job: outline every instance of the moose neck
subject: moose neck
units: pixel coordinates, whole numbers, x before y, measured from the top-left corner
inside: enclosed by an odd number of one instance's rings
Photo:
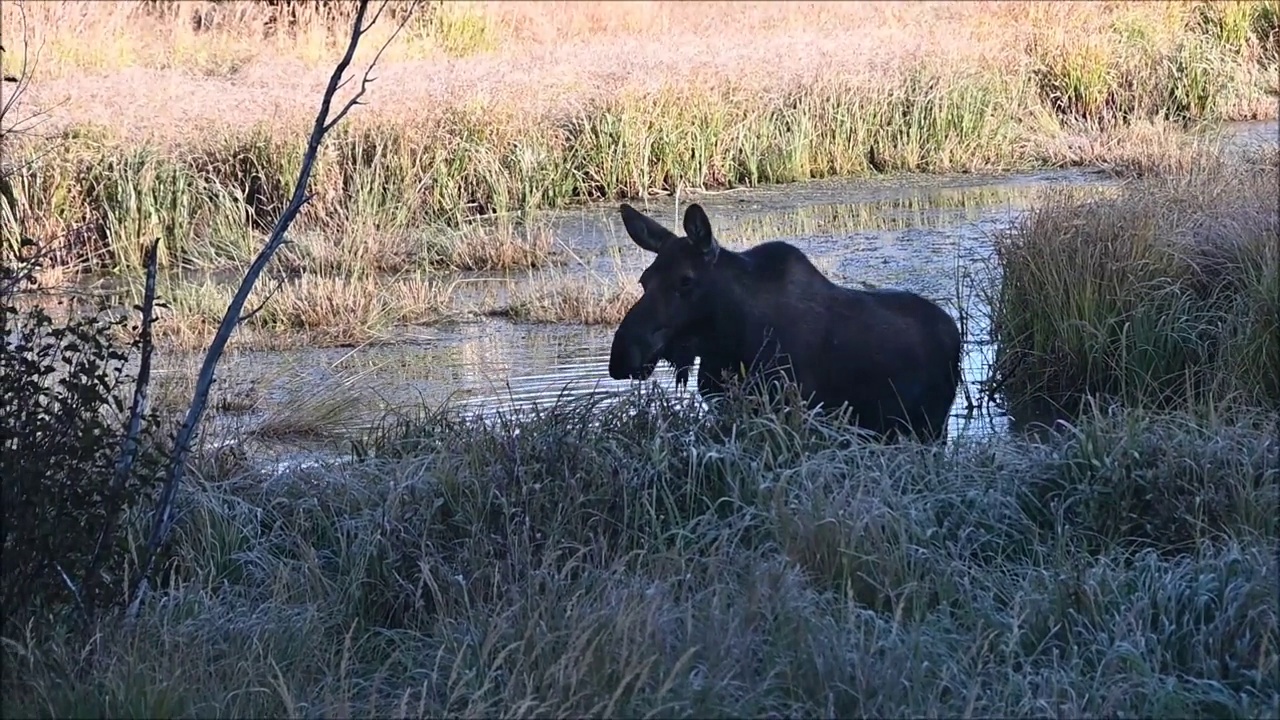
[[[712,292],[714,307],[708,327],[701,332],[703,356],[711,356],[728,363],[744,362],[749,364],[756,356],[766,333],[775,335],[786,332],[800,313],[824,306],[826,294],[837,288],[796,248],[784,242],[768,242],[740,253],[722,249],[716,261],[715,285]]]

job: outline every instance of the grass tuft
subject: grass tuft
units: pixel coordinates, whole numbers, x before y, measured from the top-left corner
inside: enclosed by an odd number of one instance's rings
[[[284,349],[310,345],[335,346],[363,344],[383,339],[398,325],[439,322],[452,314],[453,285],[424,274],[381,276],[369,274],[353,276],[320,276],[305,273],[294,277],[265,278],[250,296],[245,319],[233,340],[264,349]],[[206,348],[237,285],[215,279],[170,277],[159,284],[159,294],[167,306],[155,327],[154,334],[175,349]],[[140,288],[130,287],[125,296],[142,293]]]
[[[588,325],[617,325],[640,297],[641,292],[637,285],[618,280],[609,284],[564,276],[514,290],[507,306],[495,313],[518,321],[538,323],[570,323]]]
[[[1128,405],[1237,401],[1272,407],[1280,406],[1280,350],[1274,340],[1280,333],[1280,220],[1276,212],[1275,189],[1280,183],[1280,170],[1274,150],[1251,156],[1252,161],[1202,154],[1180,174],[1135,179],[1112,194],[1057,192],[1032,211],[996,244],[1001,273],[991,304],[1000,353],[993,379],[1013,403],[1039,398],[1072,409],[1088,394],[1119,398]]]

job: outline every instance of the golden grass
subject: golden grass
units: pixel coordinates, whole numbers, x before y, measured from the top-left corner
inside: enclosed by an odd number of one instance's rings
[[[1093,166],[1119,178],[1134,178],[1152,175],[1186,175],[1201,163],[1216,163],[1224,149],[1219,138],[1205,136],[1187,137],[1171,131],[1165,123],[1141,121],[1126,126],[1106,129],[1094,132],[1065,135],[1046,145],[1044,153],[1050,163],[1059,166]]]
[[[517,228],[508,223],[500,223],[496,229],[470,223],[461,230],[445,233],[434,245],[430,254],[434,264],[456,270],[516,270],[537,268],[551,262],[554,239],[548,227],[541,226]]]
[[[641,297],[641,290],[636,282],[618,277],[612,281],[582,276],[574,277],[561,275],[550,277],[512,291],[508,307],[493,313],[506,316],[518,321],[537,323],[568,323],[588,325],[613,325],[619,323],[630,308]]]
[[[337,346],[363,344],[385,339],[396,325],[439,322],[452,316],[453,283],[418,274],[395,276],[327,276],[305,273],[293,278],[263,279],[251,295],[246,311],[262,308],[248,315],[233,337],[233,345],[269,349],[282,349],[306,346]],[[209,278],[183,281],[176,279],[160,283],[159,294],[167,307],[159,312],[154,331],[157,341],[175,349],[205,348],[215,332],[236,285]],[[127,294],[136,295],[140,291],[133,287]]]
[[[783,4],[764,2],[450,2],[430,12],[424,11],[389,48],[363,115],[423,116],[476,101],[512,109],[520,118],[614,95],[620,91],[671,85],[723,85],[728,79],[747,86],[786,87],[815,76],[878,79],[926,58],[948,67],[997,66],[1012,74],[1033,67],[1039,51],[1048,57],[1072,47],[1071,57],[1094,58],[1104,70],[1122,58],[1121,37],[1149,46],[1174,46],[1201,15],[1193,3],[888,2]],[[306,13],[292,32],[272,32],[274,12],[262,2],[169,2],[156,11],[134,2],[5,3],[0,15],[5,29],[6,68],[21,62],[20,11],[28,14],[32,52],[42,46],[33,104],[66,103],[53,112],[58,122],[110,126],[125,134],[181,135],[203,124],[246,126],[311,114],[346,31],[344,12]],[[469,24],[486,29],[472,33],[477,52],[463,57],[445,47],[457,43],[457,26]],[[356,62],[367,62],[385,37],[375,30],[361,48]],[[1236,52],[1263,52],[1245,36]]]
[[[435,270],[538,269],[554,259],[548,228],[513,221],[513,211],[690,187],[723,187],[898,170],[932,172],[1091,164],[1125,175],[1173,172],[1193,164],[1203,149],[1180,128],[1201,120],[1275,116],[1275,0],[1231,4],[1096,2],[863,3],[463,2],[429,4],[389,49],[367,102],[325,145],[313,177],[314,199],[301,216],[276,268],[294,279],[241,331],[273,343],[299,332],[325,344],[373,341],[396,323],[435,320],[449,315],[446,282],[402,279]],[[26,138],[10,158],[39,158],[4,174],[5,202],[0,202],[0,246],[15,243],[18,234],[75,236],[64,264],[138,274],[144,245],[159,236],[163,266],[210,271],[245,265],[282,207],[302,157],[303,134],[345,33],[346,3],[300,4],[291,20],[261,2],[53,2],[0,4],[6,72],[39,55],[30,89],[9,117],[46,112],[54,143]],[[563,281],[513,297],[510,315],[537,321],[610,322],[635,291]],[[203,281],[176,291],[177,321],[161,333],[185,346],[207,337],[229,290]],[[369,36],[356,62],[368,62],[391,25],[387,21]],[[833,224],[887,222],[870,217],[831,220]],[[493,213],[498,223],[472,223],[470,216]]]
[[[1065,134],[1109,132],[1132,123],[1275,116],[1275,58],[1270,50],[1275,0],[1209,8],[1187,3],[576,3],[433,3],[412,18],[405,34],[390,46],[365,106],[329,142],[312,179],[316,197],[297,228],[346,238],[397,237],[439,221],[457,224],[469,215],[562,205],[579,199],[641,195],[655,189],[744,185],[890,170],[929,171],[1004,169],[1046,162]],[[301,158],[302,137],[343,36],[350,3],[301,4],[292,21],[262,2],[188,3],[4,3],[5,68],[32,71],[32,84],[8,117],[47,114],[41,132],[62,138],[47,158],[8,177],[13,200],[0,210],[6,245],[18,231],[41,237],[87,226],[86,257],[115,269],[136,268],[148,238],[162,237],[162,261],[204,267],[236,263],[281,209]],[[531,240],[528,249],[457,246],[438,252],[440,264],[459,268],[532,267],[542,263],[545,242]],[[356,265],[406,264],[409,245],[387,251],[338,252]],[[367,62],[392,23],[384,21],[361,50],[359,61]],[[48,149],[48,143],[28,139],[17,156]]]
[[[550,231],[544,224],[522,225],[503,219],[496,223],[471,222],[460,228],[436,227],[396,230],[382,230],[362,224],[334,233],[313,230],[299,234],[279,252],[277,264],[289,272],[307,272],[332,275],[356,272],[377,273],[396,273],[434,269],[449,270],[520,270],[538,268],[551,262],[553,241]],[[245,243],[243,252],[224,253],[224,257],[246,263],[251,259],[250,250],[256,251],[255,247]]]

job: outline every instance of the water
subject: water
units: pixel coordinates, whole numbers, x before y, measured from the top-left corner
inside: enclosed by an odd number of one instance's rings
[[[939,302],[956,316],[958,305],[969,322],[963,365],[964,385],[953,408],[949,432],[953,437],[1006,431],[1010,419],[987,407],[975,415],[966,411],[966,391],[975,396],[992,360],[994,348],[987,342],[986,309],[972,287],[963,286],[974,273],[995,272],[992,241],[1044,193],[1067,187],[1107,188],[1116,182],[1100,174],[1076,169],[1005,175],[910,176],[856,180],[821,181],[697,196],[723,245],[739,250],[769,239],[787,240],[805,252],[833,281],[857,287],[860,283],[907,288]],[[221,393],[260,393],[260,409],[249,413],[225,413],[213,423],[224,423],[233,416],[252,425],[272,416],[269,407],[292,407],[346,385],[390,405],[437,404],[446,400],[484,412],[510,411],[589,393],[628,391],[632,382],[611,380],[606,369],[613,326],[537,325],[487,317],[448,326],[402,328],[390,343],[360,347],[277,352],[230,352],[220,365]],[[652,256],[636,247],[626,235],[614,203],[544,214],[567,262],[553,274],[576,273],[585,282],[635,281]],[[665,198],[635,205],[675,230],[687,199]],[[1246,142],[1275,142],[1275,122],[1238,124],[1234,135]],[[502,293],[514,283],[540,281],[534,276],[472,278],[475,293]],[[673,371],[661,364],[650,380],[675,391]],[[198,357],[169,363],[174,371],[193,377]],[[339,396],[333,402],[357,402],[355,395]]]
[[[1280,143],[1280,125],[1274,120],[1256,120],[1228,123],[1223,129],[1223,138],[1227,147],[1242,148],[1255,148],[1267,145],[1275,146]]]
[[[992,240],[1046,190],[1067,185],[1106,185],[1106,179],[1078,170],[999,176],[902,177],[859,181],[826,181],[699,196],[723,244],[738,250],[772,238],[794,243],[836,282],[856,286],[862,283],[907,288],[937,301],[955,314],[958,301],[971,323],[963,364],[966,384],[974,396],[994,353],[985,341],[984,308],[972,288],[957,285],[970,274],[991,271]],[[633,383],[609,379],[607,368],[613,326],[549,325],[517,323],[493,316],[446,326],[402,328],[392,342],[364,347],[230,352],[220,366],[220,391],[228,396],[257,394],[262,400],[256,413],[221,413],[239,424],[259,422],[271,416],[270,406],[287,407],[322,395],[343,384],[390,405],[436,404],[448,399],[481,412],[510,411],[589,393],[628,391]],[[554,273],[575,272],[586,282],[594,282],[591,276],[637,278],[652,256],[633,245],[622,228],[615,203],[549,214],[547,218],[569,262]],[[969,417],[963,390],[953,410],[952,435],[1003,431],[1008,419],[991,411]],[[675,199],[665,198],[643,209],[678,229]],[[663,364],[650,378],[675,393],[674,372]],[[193,356],[170,365],[174,372],[190,378],[199,359]],[[539,282],[536,276],[522,280],[510,278],[477,279],[477,293],[485,283]]]

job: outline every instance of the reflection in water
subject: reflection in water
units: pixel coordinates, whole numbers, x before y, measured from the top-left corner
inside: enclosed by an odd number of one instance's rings
[[[570,357],[561,357],[554,365],[539,372],[510,377],[503,382],[501,390],[478,394],[459,402],[462,406],[479,409],[484,414],[512,411],[539,405],[550,405],[560,398],[589,394],[623,393],[630,389],[632,381],[613,381],[607,374],[608,357],[606,344],[604,353],[572,353]],[[968,417],[965,411],[965,399],[962,389],[953,410],[948,432],[953,437],[959,434],[987,433],[1004,429],[1004,417],[980,416]],[[981,380],[989,359],[981,346],[974,346],[965,356],[964,370],[965,380],[971,387]],[[647,382],[656,382],[669,392],[676,392],[674,374],[668,366],[662,365]],[[696,366],[690,384],[683,392],[695,395]]]

